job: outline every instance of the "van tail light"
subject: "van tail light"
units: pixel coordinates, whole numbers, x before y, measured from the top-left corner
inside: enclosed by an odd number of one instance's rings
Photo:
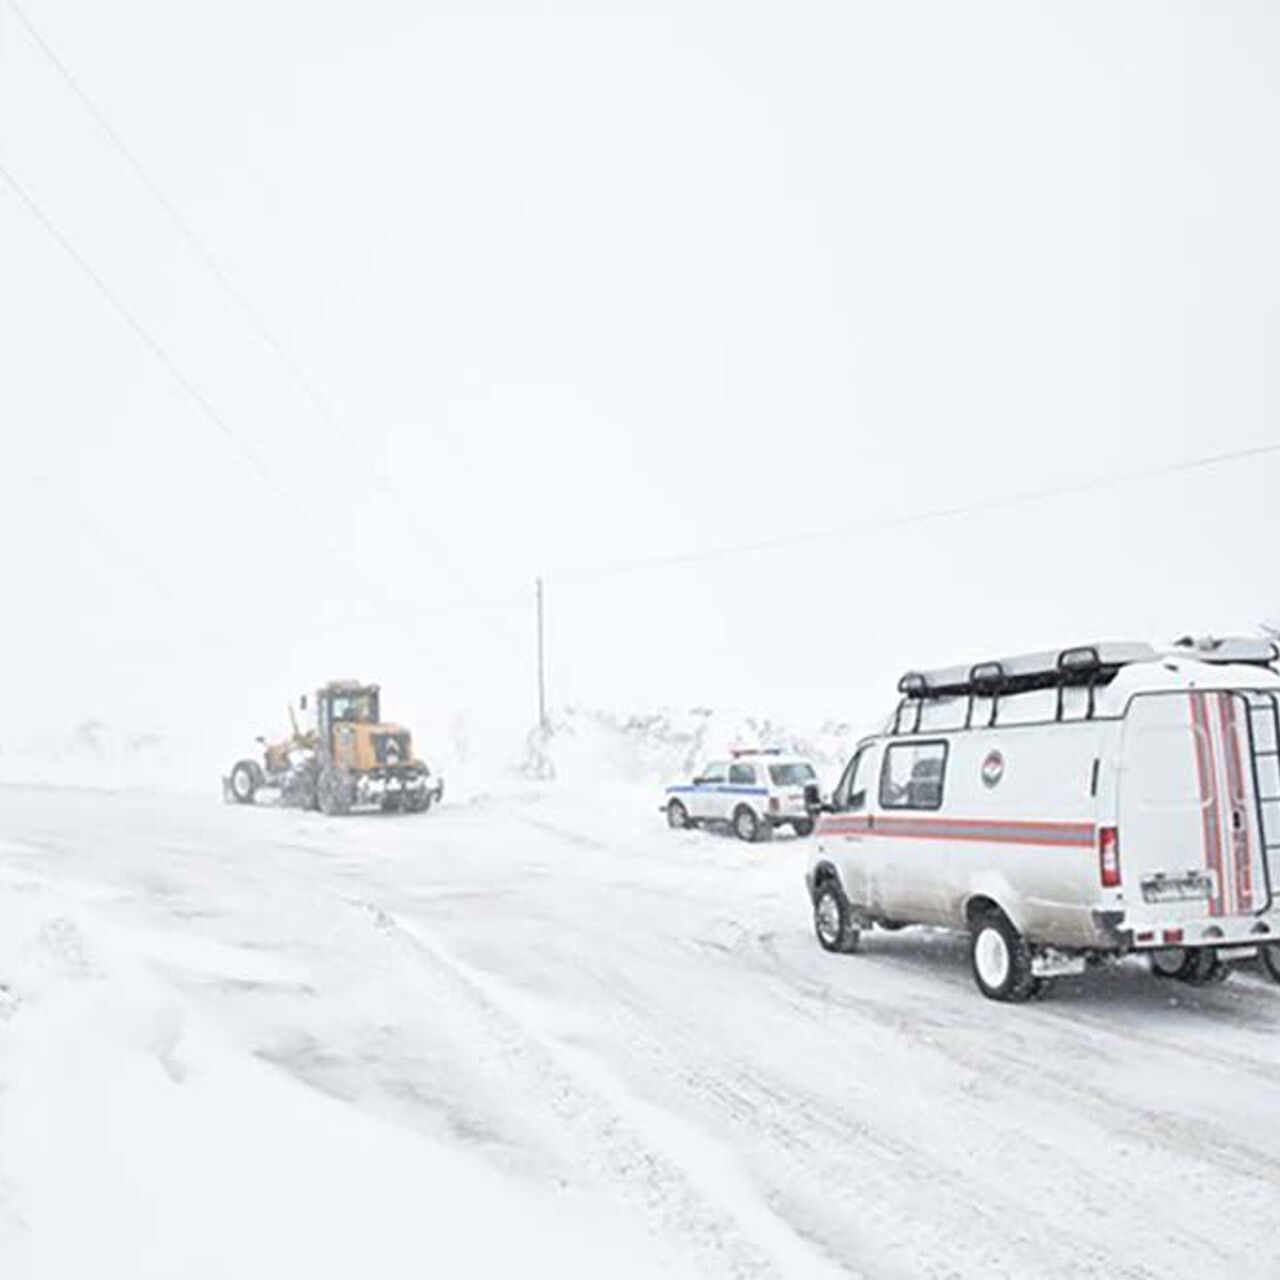
[[[1114,827],[1101,827],[1099,831],[1099,864],[1102,887],[1111,888],[1119,887],[1121,883],[1121,874],[1118,835],[1118,829]]]

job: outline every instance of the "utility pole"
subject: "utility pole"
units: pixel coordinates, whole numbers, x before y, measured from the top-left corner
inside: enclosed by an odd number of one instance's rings
[[[545,692],[544,622],[544,589],[543,580],[539,577],[536,581],[537,649],[537,667],[538,689],[539,721],[540,730],[545,737],[548,731]]]

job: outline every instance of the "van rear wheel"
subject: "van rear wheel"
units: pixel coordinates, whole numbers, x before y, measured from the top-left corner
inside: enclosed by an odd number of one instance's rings
[[[1185,980],[1190,971],[1195,957],[1189,948],[1174,948],[1163,948],[1151,951],[1148,959],[1149,967],[1153,975],[1159,978],[1173,980]]]
[[[1149,963],[1152,973],[1158,977],[1180,981],[1192,986],[1205,986],[1225,981],[1230,975],[1230,967],[1221,959],[1213,948],[1163,948],[1150,953]]]
[[[1231,970],[1214,948],[1197,948],[1194,952],[1194,961],[1189,974],[1183,978],[1184,982],[1194,986],[1206,986],[1223,982],[1230,976]]]
[[[1280,943],[1265,944],[1259,948],[1259,959],[1263,970],[1272,981],[1280,983]]]
[[[1001,913],[992,911],[984,915],[976,922],[971,938],[970,960],[975,982],[983,995],[992,1000],[1015,1003],[1027,1000],[1040,989],[1041,983],[1032,972],[1031,950],[1025,939],[1008,918]]]

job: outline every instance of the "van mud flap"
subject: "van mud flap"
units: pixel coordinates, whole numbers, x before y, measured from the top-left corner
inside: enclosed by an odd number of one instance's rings
[[[1055,948],[1046,947],[1033,950],[1031,958],[1031,971],[1033,976],[1043,978],[1082,975],[1086,969],[1086,957],[1083,953],[1059,951]]]

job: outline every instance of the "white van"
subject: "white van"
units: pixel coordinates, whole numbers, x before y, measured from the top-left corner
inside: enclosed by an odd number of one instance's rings
[[[997,1000],[1025,1000],[1050,976],[1082,971],[1090,960],[1144,950],[1158,975],[1201,984],[1227,976],[1227,960],[1259,954],[1267,971],[1280,982],[1280,678],[1271,668],[1278,651],[1269,641],[1185,641],[1164,654],[1140,643],[1100,644],[902,677],[900,702],[882,732],[860,743],[818,825],[807,875],[818,941],[829,951],[852,951],[868,925],[935,924],[969,931],[974,978],[984,995]]]

